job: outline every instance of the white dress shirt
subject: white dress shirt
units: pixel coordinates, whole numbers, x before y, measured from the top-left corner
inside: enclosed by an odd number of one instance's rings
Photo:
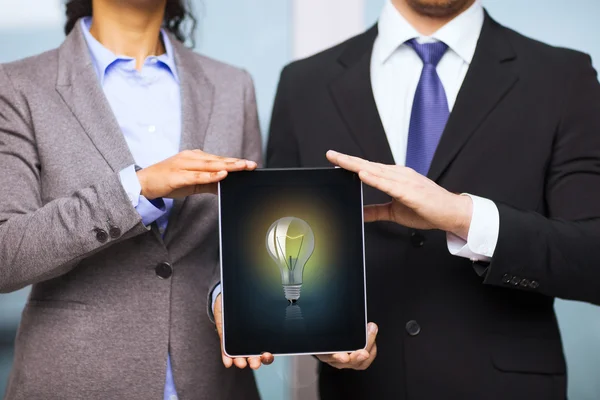
[[[484,20],[484,10],[479,0],[475,1],[473,5],[429,37],[422,36],[400,13],[389,0],[385,5],[378,23],[378,36],[374,44],[371,62],[371,80],[374,96],[380,117],[396,164],[405,165],[410,120],[414,97],[424,64],[415,51],[404,43],[409,40],[416,38],[419,43],[442,41],[449,47],[437,66],[437,72],[445,90],[450,112],[451,112],[474,55]],[[468,258],[477,261],[489,261],[493,255],[498,238],[499,226],[499,214],[496,205],[490,200],[470,195],[473,201],[473,213],[467,241],[448,232],[447,237],[448,248],[451,254]]]

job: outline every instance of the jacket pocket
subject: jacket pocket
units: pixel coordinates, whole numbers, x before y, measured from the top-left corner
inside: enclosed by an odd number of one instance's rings
[[[88,310],[88,305],[82,302],[75,301],[53,300],[30,299],[27,303],[26,307],[33,308],[57,309],[72,310],[79,310],[84,311]]]
[[[560,338],[520,337],[516,336],[492,335],[491,342],[492,362],[496,369],[505,372],[532,373],[555,375],[564,375],[566,372],[566,365],[563,352],[562,344]]]

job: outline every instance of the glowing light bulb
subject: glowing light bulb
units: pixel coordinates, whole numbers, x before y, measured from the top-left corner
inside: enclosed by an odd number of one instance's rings
[[[285,217],[276,221],[272,224],[267,232],[266,239],[266,247],[269,253],[280,269],[285,298],[291,303],[295,303],[299,299],[303,277],[303,271],[307,262],[313,254],[315,242],[314,234],[310,226],[304,220],[294,217]]]

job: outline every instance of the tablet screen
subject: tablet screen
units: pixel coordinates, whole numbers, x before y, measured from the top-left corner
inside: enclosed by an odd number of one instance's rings
[[[366,310],[362,202],[362,185],[357,175],[338,168],[324,169],[262,170],[230,174],[219,186],[224,339],[226,354],[233,356],[249,356],[269,352],[276,354],[313,354],[352,351],[366,347]]]

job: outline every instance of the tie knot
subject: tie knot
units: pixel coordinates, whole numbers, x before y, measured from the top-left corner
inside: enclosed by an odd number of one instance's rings
[[[431,64],[436,67],[437,65],[445,53],[448,47],[445,43],[441,42],[425,43],[419,44],[415,38],[410,40],[405,43],[412,48],[422,60],[424,64]]]

